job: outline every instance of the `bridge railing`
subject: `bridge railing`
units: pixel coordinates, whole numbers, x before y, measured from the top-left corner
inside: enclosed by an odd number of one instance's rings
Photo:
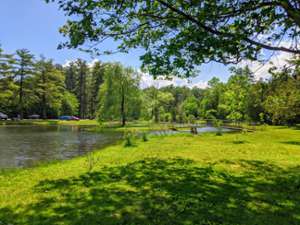
[[[182,128],[202,127],[207,126],[216,126],[216,122],[218,121],[219,126],[228,128],[237,129],[243,129],[251,131],[256,130],[256,128],[259,124],[251,122],[240,121],[228,120],[220,120],[209,119],[205,120],[202,120],[198,122],[192,123],[171,123],[165,122],[161,124],[163,124],[170,127],[175,129]]]

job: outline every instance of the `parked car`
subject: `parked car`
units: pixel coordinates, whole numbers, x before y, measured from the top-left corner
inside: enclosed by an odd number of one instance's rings
[[[65,116],[61,116],[60,115],[59,120],[77,120],[75,121],[81,120],[77,117],[75,116],[71,116],[63,115]]]
[[[72,115],[72,120],[80,121],[79,120],[81,119],[79,117],[73,116]]]
[[[0,120],[7,120],[8,118],[9,117],[5,114],[0,112]]]
[[[39,119],[40,117],[40,115],[34,114],[33,115],[29,115],[28,118],[31,119]]]

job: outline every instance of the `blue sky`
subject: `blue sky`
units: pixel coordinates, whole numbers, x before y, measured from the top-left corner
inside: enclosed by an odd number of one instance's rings
[[[42,54],[48,58],[52,58],[56,63],[61,63],[78,58],[82,58],[92,62],[93,58],[89,54],[81,52],[77,50],[71,50],[65,49],[61,50],[57,50],[57,46],[63,39],[62,35],[58,32],[58,28],[63,25],[67,18],[64,15],[62,11],[59,11],[57,5],[53,4],[47,4],[42,0],[0,0],[0,43],[5,51],[9,52],[13,52],[17,49],[24,48],[28,49],[37,56]],[[226,80],[229,74],[226,67],[217,63],[211,63],[199,67],[201,71],[197,77],[192,80],[193,83],[199,83],[208,81],[214,76],[218,77],[222,80]],[[141,64],[139,57],[143,50],[133,50],[127,54],[118,54],[107,56],[100,56],[98,59],[102,61],[118,61],[126,65],[139,68]],[[117,45],[112,41],[106,41],[105,48],[114,47]]]

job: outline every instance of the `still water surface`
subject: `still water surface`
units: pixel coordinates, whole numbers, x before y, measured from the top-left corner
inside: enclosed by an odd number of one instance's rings
[[[106,133],[100,133],[88,132],[84,126],[63,126],[59,125],[47,126],[23,126],[0,126],[0,168],[7,168],[26,167],[35,165],[41,162],[69,159],[78,156],[83,155],[93,150],[102,148],[110,144],[114,143],[121,138],[121,134],[112,132]],[[153,131],[152,134],[157,135],[170,135],[185,132],[190,132],[189,130],[183,131]],[[215,132],[219,130],[213,127],[202,127],[197,129],[198,133]],[[222,132],[231,132],[232,130],[226,128],[222,128]]]
[[[26,167],[35,165],[40,162],[69,159],[78,156],[83,155],[90,151],[101,148],[107,145],[115,142],[121,138],[121,133],[95,133],[86,131],[86,127],[78,126],[23,126],[0,126],[0,168],[5,168]]]

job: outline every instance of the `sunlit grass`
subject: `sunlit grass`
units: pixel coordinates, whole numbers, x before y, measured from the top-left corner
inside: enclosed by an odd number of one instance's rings
[[[94,152],[93,159],[95,159],[91,168],[87,157],[83,157],[29,169],[2,172],[0,176],[0,221],[5,224],[143,224],[300,224],[300,131],[295,128],[277,127],[266,127],[259,131],[248,133],[237,133],[218,136],[212,133],[195,136],[188,134],[164,136],[150,136],[148,141],[135,140],[135,145],[129,148],[124,147],[122,143],[109,147],[102,151]]]

